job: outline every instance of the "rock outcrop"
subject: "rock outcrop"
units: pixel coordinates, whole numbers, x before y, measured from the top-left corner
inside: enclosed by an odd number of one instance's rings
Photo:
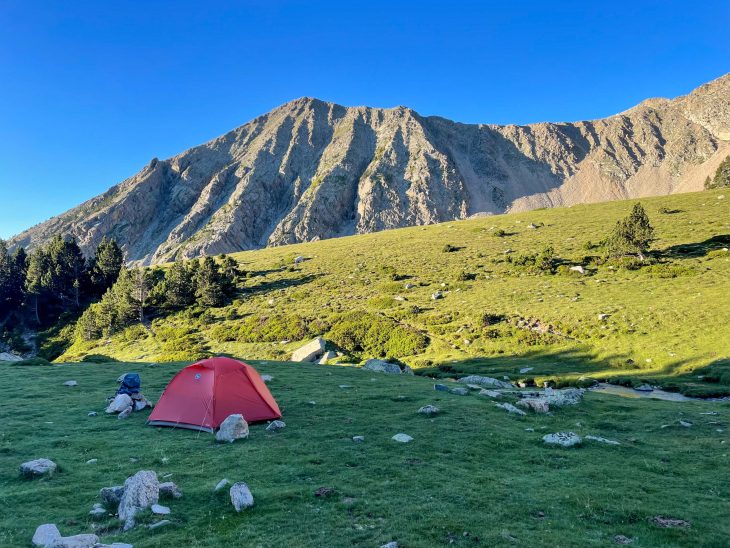
[[[75,236],[83,251],[89,255],[104,236],[116,238],[129,261],[143,264],[314,240],[413,225],[422,225],[486,214],[700,190],[705,179],[730,152],[730,73],[674,100],[650,99],[631,109],[604,119],[571,123],[540,123],[522,126],[514,125],[463,124],[434,116],[425,117],[406,107],[387,108],[347,107],[310,98],[294,100],[218,138],[166,160],[154,159],[135,175],[77,207],[13,237],[11,246],[35,247],[57,234]]]

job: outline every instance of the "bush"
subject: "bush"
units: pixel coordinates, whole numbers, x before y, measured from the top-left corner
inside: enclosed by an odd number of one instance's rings
[[[319,319],[311,320],[295,314],[270,316],[266,315],[250,316],[236,323],[229,322],[216,324],[209,332],[211,338],[219,342],[237,341],[242,342],[278,342],[282,340],[300,340],[322,334],[329,327],[324,321]]]
[[[427,336],[413,328],[399,324],[393,320],[372,314],[356,312],[351,312],[339,316],[333,323],[332,327],[328,334],[328,338],[336,345],[350,352],[363,353],[377,357],[397,358],[422,352],[428,346],[429,340]]]
[[[378,296],[380,297],[375,297],[368,300],[368,305],[374,308],[381,309],[385,309],[390,308],[396,305],[397,301],[393,297],[387,296]]]
[[[12,362],[13,365],[18,366],[40,366],[53,365],[49,361],[41,357],[33,357],[35,358],[30,358],[16,362]]]
[[[473,273],[469,273],[465,271],[463,271],[457,275],[456,280],[459,281],[472,281],[476,279],[477,278],[477,274]]]
[[[458,251],[458,248],[450,244],[446,244],[442,249],[442,252],[447,253]]]
[[[498,229],[494,231],[493,234],[495,237],[505,237],[507,234],[505,230],[501,229]]]
[[[117,362],[119,361],[106,355],[96,354],[90,354],[85,356],[81,360],[81,362],[88,363],[96,363],[96,364],[113,362]]]

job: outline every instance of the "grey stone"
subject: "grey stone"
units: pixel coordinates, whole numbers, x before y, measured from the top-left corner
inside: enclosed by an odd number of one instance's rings
[[[610,314],[602,313],[600,314],[598,314],[598,318],[600,321],[604,321],[608,319],[610,316]]]
[[[620,445],[620,442],[602,437],[590,435],[588,435],[584,437],[586,440],[590,440],[606,444],[613,445]]]
[[[86,461],[87,466],[88,465],[92,464],[96,464],[98,461],[98,459],[94,458],[95,459],[90,459]]]
[[[107,511],[106,510],[101,504],[97,503],[95,503],[89,513],[92,517],[100,517],[106,515]]]
[[[541,398],[524,398],[526,399],[519,400],[516,405],[523,408],[531,410],[537,413],[549,413],[549,404],[548,400]]]
[[[124,492],[124,486],[113,486],[111,487],[105,487],[100,490],[100,497],[105,505],[111,508],[114,508],[119,505],[121,499]]]
[[[57,467],[56,463],[47,458],[40,458],[20,464],[20,474],[27,477],[33,477],[47,475],[51,475],[56,471]]]
[[[227,486],[230,482],[228,479],[225,478],[218,482],[214,489],[214,492],[217,492],[221,490]]]
[[[526,414],[525,412],[511,404],[504,402],[506,403],[496,404],[496,407],[498,407],[507,411],[511,414],[517,414],[515,415],[525,416]]]
[[[410,366],[406,365],[404,365],[402,369],[402,374],[409,375],[415,375],[414,371],[413,370]]]
[[[440,290],[435,292],[431,295],[431,299],[434,300],[438,300],[443,298],[444,294]]]
[[[577,272],[582,275],[585,274],[585,271],[583,267],[584,266],[578,265],[574,266],[571,266],[569,270],[572,271]]]
[[[679,420],[679,424],[684,427],[692,427],[693,425],[693,423],[688,421],[683,420]]]
[[[365,437],[361,435],[357,435],[352,437],[352,440],[357,443],[360,443],[365,441]]]
[[[559,445],[565,447],[571,447],[582,443],[582,438],[573,432],[557,432],[559,433],[547,434],[542,439],[547,444]]]
[[[293,353],[291,361],[296,362],[314,362],[322,356],[325,350],[326,342],[323,338],[318,337],[298,349]]]
[[[437,414],[441,411],[440,410],[439,408],[433,405],[427,405],[418,409],[418,413],[430,416]]]
[[[450,390],[449,387],[443,384],[434,384],[434,390],[439,391],[447,392]]]
[[[392,374],[402,374],[401,368],[397,364],[393,364],[386,361],[375,359],[369,359],[364,363],[363,369],[364,369],[376,372],[382,372]]]
[[[81,534],[67,537],[61,537],[51,544],[50,547],[55,548],[94,548],[99,542],[99,537],[93,534]]]
[[[254,505],[254,498],[247,484],[243,482],[236,482],[230,489],[230,495],[231,501],[236,511],[239,512],[243,509],[251,507]]]
[[[123,420],[127,418],[131,415],[133,411],[133,408],[134,407],[130,406],[118,414],[117,419],[122,420]]]
[[[130,396],[126,394],[117,394],[112,401],[108,406],[105,411],[105,412],[109,414],[114,413],[120,413],[132,406],[132,400]]]
[[[458,383],[469,384],[473,384],[495,388],[499,388],[510,389],[515,387],[511,383],[499,380],[494,378],[481,376],[477,375],[471,375],[458,379]]]
[[[159,484],[159,494],[160,498],[167,498],[178,499],[183,496],[182,492],[177,485],[173,482],[163,482]]]
[[[330,360],[331,360],[337,357],[337,356],[336,352],[332,351],[326,351],[322,356],[319,361],[319,364],[325,364]]]
[[[478,394],[479,395],[488,397],[493,398],[498,398],[502,396],[501,392],[485,389],[481,389]]]
[[[261,375],[261,379],[265,382],[267,383],[273,380],[274,377],[270,375],[264,374],[265,375]]]
[[[523,367],[525,368],[521,368],[519,371],[520,374],[525,374],[533,370],[535,368],[531,367]]]
[[[399,545],[398,544],[396,541],[392,541],[380,546],[382,547],[379,548],[398,548]]]
[[[551,388],[546,388],[540,395],[541,398],[547,401],[550,406],[557,407],[562,407],[568,405],[576,405],[582,400],[585,390],[577,388],[569,388],[561,390],[555,390]]]
[[[453,394],[464,396],[468,395],[469,391],[467,388],[459,387],[458,388],[454,388],[449,391]]]
[[[404,433],[398,433],[392,437],[393,440],[402,443],[408,443],[412,441],[413,439],[412,437]]]
[[[78,385],[77,381],[73,380],[70,380],[63,383],[63,386],[72,387],[76,386]]]
[[[647,384],[642,384],[642,385],[636,388],[635,389],[635,390],[645,392],[650,392],[654,390],[654,388]]]
[[[61,534],[55,524],[44,524],[39,526],[38,526],[32,538],[32,542],[34,546],[41,547],[51,546],[55,541],[61,538]]]
[[[160,515],[169,515],[170,513],[170,508],[159,504],[153,504],[150,508],[153,514]]]
[[[88,415],[86,416],[90,417],[94,417],[98,416],[98,413],[94,411],[92,411],[86,414]]]
[[[124,522],[124,530],[128,530],[135,526],[135,517],[136,513],[149,507],[153,504],[157,503],[159,499],[159,482],[155,471],[139,471],[125,481],[124,487],[124,491],[121,498],[118,511],[119,519]]]
[[[170,520],[161,520],[149,525],[148,528],[152,530],[169,525],[172,523]]]
[[[266,427],[266,431],[273,432],[277,432],[285,428],[286,426],[285,422],[280,420],[274,420]]]
[[[225,419],[221,425],[215,436],[217,441],[222,442],[227,442],[231,443],[238,439],[246,439],[249,435],[249,427],[242,414],[232,414]]]

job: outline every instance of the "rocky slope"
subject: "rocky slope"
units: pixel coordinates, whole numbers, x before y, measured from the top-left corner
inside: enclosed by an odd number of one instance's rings
[[[625,112],[605,119],[572,123],[542,123],[523,126],[466,125],[438,117],[424,117],[405,107],[385,109],[346,107],[309,98],[294,100],[216,139],[164,161],[155,159],[137,174],[74,209],[13,237],[11,244],[32,247],[58,233],[75,236],[85,252],[92,250],[104,235],[114,237],[124,248],[128,261],[150,264],[180,258],[234,251],[459,219],[474,215],[700,190],[706,178],[730,152],[730,73],[677,99],[650,99]]]

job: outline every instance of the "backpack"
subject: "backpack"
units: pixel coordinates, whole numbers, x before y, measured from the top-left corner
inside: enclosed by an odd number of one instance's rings
[[[133,394],[139,393],[141,385],[141,380],[139,374],[135,373],[129,373],[124,376],[121,385],[116,394],[126,394],[131,396]]]

